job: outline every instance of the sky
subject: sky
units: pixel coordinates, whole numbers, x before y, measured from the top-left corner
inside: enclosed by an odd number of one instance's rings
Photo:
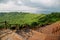
[[[0,0],[0,12],[25,12],[38,13],[43,13],[56,12],[60,12],[60,0]]]

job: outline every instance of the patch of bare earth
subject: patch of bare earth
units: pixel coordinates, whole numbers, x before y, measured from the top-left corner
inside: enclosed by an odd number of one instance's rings
[[[18,33],[16,32],[15,34],[13,31],[13,33],[6,36],[1,39],[4,40],[60,40],[60,22],[57,22],[50,25],[45,26],[47,27],[43,27],[36,30],[40,30],[38,31],[33,30],[29,29],[26,30],[30,30],[26,32],[27,31],[23,30],[18,31]]]
[[[45,27],[40,28],[38,33],[38,31],[33,31],[33,35],[34,34],[31,38],[28,39],[31,40],[60,40],[60,21],[55,23],[54,23],[50,25],[48,25]],[[37,28],[37,30],[38,30],[38,29]]]
[[[22,37],[21,37],[17,34],[11,31],[11,34],[10,32],[1,36],[0,35],[0,40],[22,40]]]

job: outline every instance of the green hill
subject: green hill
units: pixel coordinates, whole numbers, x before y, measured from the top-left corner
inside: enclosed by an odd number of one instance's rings
[[[6,21],[10,24],[18,24],[22,25],[27,24],[31,26],[35,26],[39,25],[41,26],[44,25],[42,26],[46,25],[51,24],[57,21],[60,21],[60,12],[55,12],[48,14],[36,14],[30,13],[18,12],[10,12],[8,13],[0,13],[0,22],[2,22]]]
[[[41,24],[39,25],[44,25],[51,24],[57,21],[60,21],[60,12],[54,12],[50,14],[46,14],[46,16],[40,18],[38,22]]]
[[[19,12],[14,13],[10,12],[12,13],[0,13],[1,17],[0,15],[0,22],[6,21],[10,24],[31,24],[33,22],[37,22],[39,20],[37,19],[41,17],[45,15],[41,14],[37,14],[25,13],[17,13]]]

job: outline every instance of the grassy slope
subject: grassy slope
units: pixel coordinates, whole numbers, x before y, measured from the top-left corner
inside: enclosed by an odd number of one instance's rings
[[[30,24],[28,25],[33,24],[30,26],[38,25],[35,23],[38,23],[40,25],[45,25],[53,23],[57,21],[60,21],[60,12],[56,13],[46,14],[36,14],[24,13],[20,13],[14,12],[16,13],[8,13],[0,14],[0,22],[6,21],[10,24],[22,24],[20,25],[25,24]]]
[[[31,24],[33,22],[37,22],[39,20],[37,19],[41,17],[45,15],[40,14],[31,14],[27,13],[29,14],[25,13],[27,14],[22,13],[24,14],[19,13],[15,14],[14,13],[10,13],[8,14],[7,12],[5,15],[4,13],[1,17],[0,15],[0,23],[1,21],[5,21],[5,20],[9,22],[11,24],[26,24],[24,23],[29,24]]]
[[[48,24],[55,23],[53,22],[60,21],[60,13],[59,12],[55,12],[57,13],[45,14],[47,15],[39,19],[40,26],[42,23],[43,25]]]

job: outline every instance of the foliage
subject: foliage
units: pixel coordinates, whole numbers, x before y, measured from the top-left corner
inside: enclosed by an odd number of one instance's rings
[[[47,16],[45,16],[41,18],[40,18],[38,22],[41,24],[39,25],[45,25],[53,23],[57,21],[60,21],[60,13],[56,12],[55,13],[47,14],[45,15]]]
[[[0,13],[0,22],[2,22],[7,21],[9,25],[10,24],[18,24],[22,25],[27,24],[31,26],[31,27],[35,26],[33,27],[40,25],[40,26],[44,25],[42,26],[53,23],[57,21],[60,21],[60,12],[53,12],[49,14],[36,14],[30,13],[18,12],[9,12],[7,13]],[[2,27],[1,25],[0,27]]]

